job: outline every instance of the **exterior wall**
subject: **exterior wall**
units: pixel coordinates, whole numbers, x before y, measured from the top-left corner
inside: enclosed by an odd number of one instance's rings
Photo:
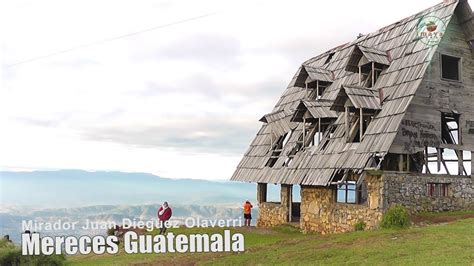
[[[383,202],[381,197],[382,193],[383,185],[382,181],[380,177],[367,176],[366,179],[368,194],[367,204],[363,205],[353,204],[336,203],[336,194],[333,188],[319,187],[302,187],[301,210],[301,222],[300,220],[301,229],[305,232],[319,232],[323,234],[353,231],[356,223],[363,221],[366,225],[366,229],[372,229],[376,227],[380,221],[382,216],[381,206]]]
[[[405,206],[413,213],[427,211],[431,212],[465,210],[474,210],[474,186],[472,178],[468,177],[439,175],[423,175],[395,174],[385,174],[383,178],[384,180],[383,207],[385,209],[395,204],[399,204]],[[428,183],[448,183],[448,197],[431,197],[427,195],[426,187]]]
[[[288,219],[288,207],[280,205],[282,203],[264,202],[259,204],[259,213],[257,221],[257,227],[272,227],[278,225],[287,223]]]
[[[277,203],[273,202],[259,202],[259,213],[257,221],[257,227],[271,227],[282,224],[287,223],[289,218],[289,203],[290,191],[293,187],[286,185],[281,185],[281,192],[280,194],[281,202]]]
[[[428,175],[397,173],[386,173],[381,176],[366,176],[368,199],[366,205],[336,203],[336,195],[334,189],[323,187],[302,187],[301,212],[301,229],[305,232],[319,232],[323,234],[353,231],[356,223],[362,220],[366,225],[366,229],[375,229],[381,220],[384,211],[393,205],[403,205],[412,213],[428,211],[474,210],[474,183],[471,177],[436,175]],[[448,183],[448,197],[431,197],[427,195],[426,187],[428,183]]]
[[[462,144],[458,147],[463,150],[474,151],[474,110],[472,107],[472,102],[474,95],[474,59],[472,51],[469,46],[463,29],[459,24],[458,16],[454,15],[436,52],[434,53],[433,58],[417,91],[404,117],[400,128],[390,151],[394,153],[412,153],[423,151],[425,146],[434,147],[439,147],[442,142],[441,137],[441,119],[440,112],[456,112],[461,114],[459,127],[460,125]],[[461,82],[446,80],[441,78],[441,54],[453,56],[461,58]]]
[[[301,215],[300,226],[303,232],[316,232],[327,234],[353,231],[356,223],[363,221],[366,225],[367,230],[377,228],[384,212],[392,205],[403,205],[412,213],[427,211],[435,211],[474,210],[474,181],[471,177],[436,175],[413,174],[396,172],[386,172],[380,176],[367,175],[364,182],[367,186],[367,202],[363,204],[351,204],[337,203],[335,189],[327,187],[303,186],[301,190]],[[263,227],[270,227],[287,223],[289,214],[289,198],[291,186],[282,185],[281,194],[281,203],[259,202],[259,215],[256,226]],[[431,197],[427,195],[427,183],[448,183],[448,197]]]

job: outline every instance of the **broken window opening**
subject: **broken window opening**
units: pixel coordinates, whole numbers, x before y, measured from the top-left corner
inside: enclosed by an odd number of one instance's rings
[[[352,173],[352,171],[343,171],[341,170],[336,173],[331,183],[333,185],[335,185],[335,194],[336,202],[339,203],[360,204],[364,204],[367,202],[368,196],[367,182],[365,182],[365,173],[360,174],[360,175]]]
[[[323,135],[323,133],[318,131],[319,132],[316,132],[313,136],[312,140],[308,146],[309,147],[318,146],[320,143],[322,139]]]
[[[392,171],[407,172],[413,172],[422,173],[423,169],[424,161],[423,153],[405,154],[387,153],[383,158],[383,160],[378,162],[381,166],[382,170]]]
[[[280,203],[280,186],[282,186],[277,184],[257,183],[257,184],[257,202],[260,203]]]
[[[281,185],[277,184],[268,184],[267,187],[267,202],[278,203],[282,202],[281,201],[280,197]]]
[[[368,87],[366,88],[371,88],[375,87],[375,85],[381,74],[383,70],[387,68],[387,66],[379,64],[374,62],[370,62],[370,63],[364,65],[360,65],[359,68],[359,86]]]
[[[306,98],[309,100],[320,100],[324,92],[331,83],[332,82],[328,82],[316,80],[317,81],[313,81],[306,84],[307,93]]]
[[[329,54],[324,64],[326,64],[330,63],[335,54],[335,52],[333,52]]]
[[[448,195],[449,184],[445,183],[428,183],[426,187],[426,195],[430,197],[447,197]]]
[[[460,134],[459,127],[460,115],[455,113],[441,113],[441,120],[442,138],[443,142],[447,144],[452,144],[459,145],[461,141],[460,140]]]
[[[327,124],[323,124],[321,120],[322,119],[316,119],[315,122],[308,123],[304,122],[303,126],[303,130],[301,135],[297,142],[301,144],[300,148],[304,149],[319,145],[322,139],[323,135],[323,134],[328,126]]]
[[[337,128],[337,126],[333,124],[331,124],[327,129],[325,132],[321,141],[320,149],[318,150],[323,151],[327,148],[327,147],[329,143],[331,138],[333,138],[335,132]]]
[[[462,80],[461,79],[461,58],[446,55],[442,54],[444,55],[441,55],[441,77],[444,79],[458,81]]]
[[[288,133],[287,133],[284,135],[279,137],[277,141],[273,144],[272,145],[270,158],[267,162],[265,166],[270,168],[274,166],[278,159],[283,149],[285,143],[286,144],[287,143],[289,138],[292,133],[292,131]]]
[[[375,115],[371,113],[367,113],[368,110],[360,109],[356,109],[357,111],[351,113],[349,108],[346,107],[346,138],[347,142],[358,143],[362,140],[366,130],[368,126],[373,119]]]
[[[422,172],[428,174],[436,174],[459,175],[463,175],[467,176],[471,175],[472,171],[471,166],[471,152],[444,148],[426,147],[424,154],[424,161],[425,161]]]

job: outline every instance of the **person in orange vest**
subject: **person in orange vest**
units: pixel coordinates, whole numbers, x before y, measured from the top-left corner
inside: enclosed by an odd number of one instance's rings
[[[245,226],[250,226],[251,218],[252,220],[251,214],[251,210],[253,207],[249,200],[246,200],[243,207],[244,211]]]

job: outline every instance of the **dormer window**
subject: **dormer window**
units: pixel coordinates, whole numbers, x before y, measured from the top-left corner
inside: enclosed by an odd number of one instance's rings
[[[287,117],[293,113],[292,111],[285,109],[281,109],[265,115],[259,120],[266,124],[269,131],[269,148],[268,153],[270,157],[268,161],[265,164],[266,167],[273,167],[276,163],[281,155],[284,148],[287,144],[293,134],[294,123],[288,123],[288,120],[284,118]]]
[[[330,110],[331,103],[326,101],[317,101],[303,100],[297,107],[290,121],[293,122],[297,122],[302,124],[299,131],[300,132],[295,145],[291,151],[287,154],[288,158],[285,162],[283,166],[290,166],[293,158],[298,152],[314,146],[318,146],[321,142],[324,134],[329,127],[336,121],[338,116],[336,112]]]
[[[361,65],[359,65],[359,86],[370,88],[374,87],[376,82],[380,76],[382,72],[387,66],[382,65],[374,62],[369,62],[369,63]]]
[[[331,107],[331,110],[340,112],[344,112],[345,130],[346,142],[361,142],[365,131],[368,126],[373,119],[373,118],[381,108],[380,98],[375,90],[368,88],[344,85],[340,90],[336,98]]]
[[[271,143],[270,156],[270,157],[265,166],[268,167],[273,167],[282,153],[284,147],[288,141],[292,133],[293,132],[289,132],[279,137],[278,138],[275,143]]]
[[[362,87],[373,88],[381,74],[390,64],[391,59],[389,53],[384,51],[379,50],[358,45],[359,46],[355,46],[345,70],[360,74],[359,75],[359,81],[358,85]]]
[[[307,100],[317,100],[321,99],[322,96],[327,87],[332,83],[328,82],[318,80],[315,80],[317,81],[312,81],[308,83],[306,83],[307,94],[306,97]]]
[[[319,100],[327,87],[331,84],[334,79],[334,76],[332,72],[328,70],[320,68],[316,68],[307,66],[304,66],[305,70],[308,75],[305,81],[305,87],[307,90],[307,95],[306,99],[311,100]]]
[[[328,86],[331,85],[334,79],[334,74],[330,71],[325,69],[308,66],[303,65],[299,70],[293,79],[289,86],[292,87],[300,87],[306,89],[306,95],[305,99],[310,100],[316,100],[320,99],[322,95]]]

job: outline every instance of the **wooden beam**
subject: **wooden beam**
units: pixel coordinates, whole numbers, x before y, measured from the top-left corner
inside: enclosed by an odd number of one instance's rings
[[[353,123],[352,127],[350,129],[349,137],[349,141],[353,141],[358,132],[357,131],[358,127],[359,129],[359,123],[360,119],[358,116],[355,121]]]
[[[305,142],[306,130],[306,119],[303,115],[303,146],[305,146]]]
[[[397,169],[401,172],[404,171],[404,158],[403,154],[401,154],[399,155],[398,168],[400,169]]]
[[[371,88],[374,88],[375,84],[375,64],[376,63],[372,62],[372,74],[371,72],[372,76],[372,84]]]
[[[305,100],[308,96],[308,84],[309,83],[305,82],[305,93],[304,98]]]
[[[321,118],[318,118],[318,145],[320,144],[321,140],[321,133],[322,135],[321,128]]]
[[[292,210],[293,194],[293,186],[291,185],[289,185],[288,190],[288,208],[289,212],[288,215],[288,221],[291,222],[292,222]]]
[[[273,127],[272,125],[268,125],[270,126],[270,151],[273,147]]]
[[[431,173],[429,168],[428,159],[428,147],[425,147],[425,151],[424,158],[425,156],[425,160],[424,164],[425,162],[426,173]]]
[[[362,108],[358,109],[360,110],[360,119],[359,123],[360,121],[359,130],[360,134],[359,138],[360,142],[362,142],[363,134],[364,134],[363,123],[363,110]]]
[[[442,163],[445,168],[447,174],[450,175],[450,173],[445,160],[442,158],[441,159]]]
[[[406,167],[407,165],[407,171],[410,172],[410,163],[411,159],[410,161],[410,155],[408,154],[406,154],[406,159],[407,163]]]
[[[345,107],[345,127],[346,137],[346,141],[349,142],[350,140],[350,134],[349,130],[350,132],[349,125],[349,107]]]
[[[463,151],[456,150],[456,154],[458,155],[458,175],[463,175],[464,171],[465,172],[464,168],[463,155]]]
[[[443,161],[448,162],[457,162],[455,163],[459,162],[459,159],[443,159]],[[465,159],[462,161],[466,162],[470,162],[472,160],[467,160]],[[437,162],[437,160],[431,160],[428,162]]]
[[[359,84],[357,85],[361,86],[362,84],[362,75],[361,66],[359,66]]]
[[[317,80],[316,83],[317,83],[316,90],[316,100],[319,100],[319,92],[320,94],[319,89],[319,80]]]
[[[439,172],[441,169],[441,156],[442,158],[441,149],[439,148],[437,148],[437,171]]]

